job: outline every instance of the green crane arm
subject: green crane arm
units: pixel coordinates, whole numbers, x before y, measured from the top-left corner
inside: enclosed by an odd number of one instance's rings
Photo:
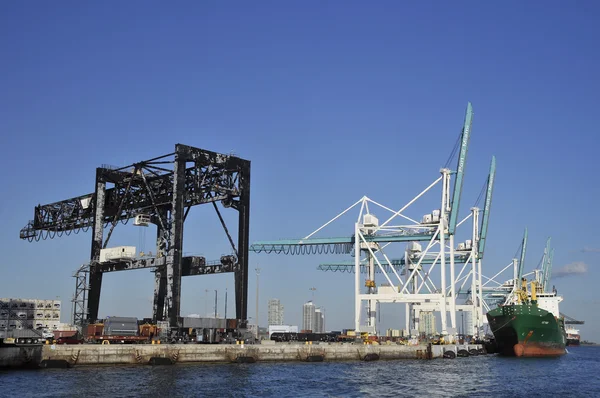
[[[526,250],[528,235],[528,231],[526,227],[525,230],[522,242],[521,253],[519,262],[518,267],[518,280],[520,281],[522,277],[524,268],[524,265]]]
[[[461,144],[456,175],[454,183],[454,190],[452,198],[450,217],[448,229],[450,234],[453,235],[455,231],[458,215],[464,177],[464,173],[469,142],[472,124],[473,112],[471,103],[469,102],[467,106],[466,114],[461,139]]]
[[[548,266],[547,271],[546,284],[544,287],[546,291],[549,289],[551,276],[552,270],[554,253],[554,249],[552,249],[550,253]]]
[[[478,258],[482,259],[484,253],[488,227],[492,198],[495,177],[496,167],[496,163],[495,156],[492,156],[489,175],[488,176],[487,188],[486,193],[482,218],[482,221],[478,246]]]

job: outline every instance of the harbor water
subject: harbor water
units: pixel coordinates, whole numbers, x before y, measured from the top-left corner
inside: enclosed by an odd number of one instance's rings
[[[505,358],[492,355],[453,359],[421,360],[400,360],[365,362],[358,361],[310,363],[299,362],[239,364],[179,364],[171,366],[126,366],[78,367],[70,369],[46,369],[30,371],[0,371],[0,397],[132,397],[136,396],[183,397],[359,397],[363,396],[396,397],[600,397],[600,347],[570,347],[567,355],[557,358]]]

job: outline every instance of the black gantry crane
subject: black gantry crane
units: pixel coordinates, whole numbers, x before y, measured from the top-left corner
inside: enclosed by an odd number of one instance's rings
[[[89,194],[49,204],[36,206],[33,219],[20,232],[20,238],[31,241],[56,237],[93,229],[89,270],[89,288],[86,317],[88,322],[97,320],[103,272],[144,268],[153,268],[155,272],[155,285],[153,315],[155,322],[168,319],[171,327],[180,327],[181,276],[233,272],[235,276],[236,317],[244,326],[247,318],[248,256],[250,189],[250,161],[231,155],[226,155],[177,143],[172,153],[119,168],[101,167],[96,169],[95,191]],[[233,249],[233,255],[221,257],[220,263],[208,264],[203,257],[182,257],[183,225],[191,206],[212,203]],[[101,249],[105,249],[116,226],[140,215],[158,227],[156,257],[100,262]],[[216,203],[220,201],[224,208],[233,208],[239,212],[237,249]]]

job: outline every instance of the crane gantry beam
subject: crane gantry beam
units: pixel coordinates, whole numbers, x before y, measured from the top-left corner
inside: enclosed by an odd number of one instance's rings
[[[348,237],[314,238],[291,240],[257,241],[250,246],[249,250],[256,253],[295,254],[327,254],[331,253],[342,254],[350,254],[355,241],[354,235]],[[429,241],[433,234],[430,232],[415,234],[404,234],[374,235],[366,236],[365,239],[369,242],[379,243],[396,242],[425,241]]]

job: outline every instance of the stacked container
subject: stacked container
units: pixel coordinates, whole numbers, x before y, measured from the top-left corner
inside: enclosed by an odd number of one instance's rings
[[[56,330],[60,322],[60,312],[61,304],[60,300],[19,299],[17,298],[0,298],[0,331],[31,329],[41,329]]]

